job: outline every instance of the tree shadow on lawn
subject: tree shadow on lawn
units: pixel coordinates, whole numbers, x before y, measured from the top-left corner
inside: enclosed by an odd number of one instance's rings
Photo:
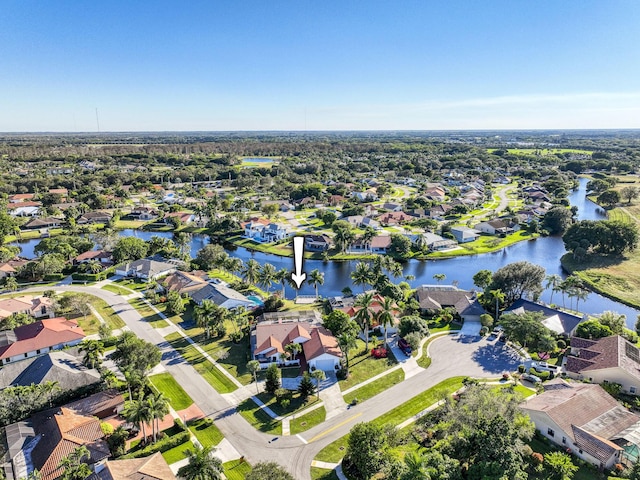
[[[497,374],[501,374],[506,371],[515,371],[521,362],[521,360],[517,353],[509,348],[496,345],[486,345],[474,351],[471,358],[487,373]]]

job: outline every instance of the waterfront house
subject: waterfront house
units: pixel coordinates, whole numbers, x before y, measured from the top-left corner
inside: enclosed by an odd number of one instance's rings
[[[77,218],[76,223],[80,225],[85,224],[106,224],[111,220],[112,216],[109,212],[101,211],[92,211],[81,215]]]
[[[638,461],[638,444],[640,440],[640,417],[626,409],[600,386],[580,383],[570,383],[558,378],[546,383],[544,393],[530,397],[520,405],[521,410],[530,417],[539,433],[559,447],[598,468],[611,469],[616,464]]]
[[[475,229],[483,233],[486,233],[491,235],[502,234],[509,234],[519,230],[520,229],[519,225],[515,223],[508,219],[502,219],[497,219],[481,222],[476,225]]]
[[[478,303],[476,292],[461,290],[454,286],[444,285],[422,285],[416,289],[415,296],[419,304],[422,313],[428,315],[433,315],[446,308],[452,308],[461,319],[467,321],[479,321],[482,314],[486,313],[485,309]]]
[[[464,227],[452,227],[451,232],[454,236],[458,243],[466,243],[471,242],[477,239],[481,235],[478,231],[472,228]]]
[[[571,355],[567,356],[565,366],[567,375],[572,378],[595,383],[616,383],[621,385],[622,392],[634,395],[640,395],[640,350],[621,336],[617,335],[591,340],[575,337],[571,337]]]
[[[540,313],[543,315],[542,324],[557,334],[562,335],[570,336],[574,334],[577,327],[585,318],[575,315],[534,302],[522,298],[515,301],[504,313],[510,313],[521,314],[525,312]]]
[[[332,246],[332,242],[329,236],[325,235],[305,235],[305,246],[306,250],[314,252],[321,252],[326,251]]]

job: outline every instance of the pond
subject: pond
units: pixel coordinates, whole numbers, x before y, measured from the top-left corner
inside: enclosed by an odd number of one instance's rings
[[[550,274],[559,274],[566,277],[560,265],[560,257],[566,252],[561,237],[553,236],[518,243],[494,253],[445,259],[423,261],[411,260],[404,263],[404,275],[416,277],[408,282],[412,287],[436,283],[433,277],[436,273],[445,275],[444,283],[449,284],[455,281],[462,289],[474,289],[472,277],[480,269],[496,270],[510,263],[525,260],[542,266]],[[317,269],[324,272],[324,284],[319,287],[319,292],[323,297],[341,295],[341,290],[346,286],[351,286],[356,293],[361,288],[352,285],[350,274],[355,267],[357,261],[333,262],[325,262],[318,260],[306,260],[304,267],[308,277],[312,270]],[[606,310],[612,310],[626,315],[628,325],[632,328],[640,311],[606,298],[595,293],[590,293],[585,301],[580,302],[579,309],[585,313],[596,314]],[[606,218],[605,212],[585,196],[587,179],[581,179],[579,188],[570,195],[569,199],[572,205],[578,206],[578,219],[598,220]],[[241,247],[227,247],[228,254],[246,261],[252,258],[261,264],[270,263],[279,269],[293,270],[293,259],[260,252],[253,252]],[[127,229],[118,233],[122,236],[133,236],[147,240],[154,236],[173,238],[172,232],[153,232]],[[209,236],[193,234],[191,242],[191,254],[194,258],[198,251],[209,242]],[[27,258],[34,258],[33,249],[40,239],[34,239],[19,244],[23,250],[21,254]],[[547,302],[563,303],[559,294],[548,290],[542,293],[542,299]],[[305,283],[298,292],[303,295],[315,295],[314,286]],[[287,298],[293,298],[296,292],[287,285],[285,290]],[[274,285],[271,290],[280,289],[279,285]]]

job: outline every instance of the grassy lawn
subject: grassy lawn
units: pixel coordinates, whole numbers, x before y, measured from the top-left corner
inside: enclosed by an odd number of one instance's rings
[[[131,294],[131,292],[114,284],[108,284],[101,287],[101,288],[107,291],[109,291],[118,295],[126,296]]]
[[[201,444],[205,447],[218,445],[223,440],[224,436],[216,426],[214,423],[206,421],[208,419],[201,419],[189,424],[189,429],[196,437]]]
[[[125,220],[119,219],[115,224],[115,228],[118,229],[138,229],[142,227],[148,221],[140,220]]]
[[[326,408],[323,406],[303,415],[298,416],[290,421],[290,434],[293,435],[303,432],[325,421],[326,417]]]
[[[220,393],[229,393],[237,389],[236,385],[221,372],[220,372],[216,366],[206,359],[191,345],[180,334],[176,332],[165,337],[172,347],[178,351],[185,360],[189,362],[204,379]]]
[[[137,281],[133,279],[123,278],[112,283],[119,285],[128,289],[140,292],[148,289],[148,284],[145,282]]]
[[[129,304],[134,307],[143,318],[143,321],[147,322],[154,328],[163,328],[169,326],[168,322],[164,319],[151,308],[143,299],[139,298],[135,298],[128,301]]]
[[[149,377],[149,379],[154,386],[169,399],[172,407],[176,410],[182,410],[187,408],[194,403],[193,401],[189,396],[173,377],[170,373],[161,373]]]
[[[338,480],[338,477],[334,470],[323,469],[316,467],[311,467],[311,476],[312,480]]]
[[[462,385],[463,377],[454,377],[443,381],[376,419],[372,423],[378,425],[382,425],[386,424],[397,425],[433,404],[459,389]],[[349,435],[347,434],[323,448],[316,456],[314,460],[337,463],[342,459],[345,453]]]
[[[381,426],[386,424],[397,425],[435,403],[443,399],[463,386],[462,381],[464,377],[453,377],[443,381],[392,410],[375,419],[373,423]]]
[[[89,294],[85,294],[90,298],[89,302],[91,306],[104,320],[113,329],[121,328],[126,324],[104,300]],[[98,333],[100,322],[92,312],[85,316],[74,311],[67,314],[67,318],[75,319],[82,328],[86,335],[90,335]],[[65,292],[60,296],[65,297],[73,295],[73,292]]]
[[[191,441],[188,441],[184,443],[162,453],[162,455],[168,464],[170,465],[179,461],[186,458],[185,450],[191,450],[193,451],[195,447]]]
[[[250,398],[237,405],[238,412],[243,416],[248,423],[261,432],[277,435],[281,435],[282,431],[281,422],[273,419],[266,413]]]
[[[351,403],[356,397],[359,402],[364,401],[397,384],[403,381],[405,377],[404,371],[401,368],[390,373],[375,381],[365,385],[348,394],[344,395],[344,402]]]
[[[225,476],[228,480],[243,480],[250,471],[251,473],[251,468],[249,464],[242,460],[238,459],[223,463],[223,472]]]
[[[369,349],[365,351],[365,342],[358,338],[356,347],[350,351],[354,352],[349,360],[349,378],[338,382],[342,391],[343,391],[383,372],[398,363],[392,355],[385,359],[377,359],[371,356],[370,349],[377,345],[377,342],[369,341]]]
[[[428,322],[428,326],[430,334],[438,333],[445,331],[455,331],[461,329],[462,325],[461,323],[453,322],[446,322],[442,320],[438,319],[429,321]]]
[[[286,409],[278,404],[275,397],[267,393],[263,392],[256,395],[257,398],[261,401],[277,415],[282,416],[286,416],[310,407],[317,403],[318,401],[315,394],[308,397],[305,401],[297,392],[293,392],[290,398],[290,404]]]
[[[96,310],[103,318],[108,325],[113,329],[117,329],[121,328],[125,326],[125,322],[116,314],[112,307],[108,305],[105,301],[97,297],[93,297],[91,301],[92,305]]]
[[[493,390],[500,391],[504,388],[512,388],[515,393],[519,393],[524,398],[531,396],[536,394],[535,390],[532,390],[520,384],[514,386],[510,383],[506,383],[503,385],[495,385],[491,387]]]

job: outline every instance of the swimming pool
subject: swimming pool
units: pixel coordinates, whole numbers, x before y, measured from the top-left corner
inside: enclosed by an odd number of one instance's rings
[[[250,295],[246,297],[255,304],[259,306],[265,305],[261,298],[255,295]]]

